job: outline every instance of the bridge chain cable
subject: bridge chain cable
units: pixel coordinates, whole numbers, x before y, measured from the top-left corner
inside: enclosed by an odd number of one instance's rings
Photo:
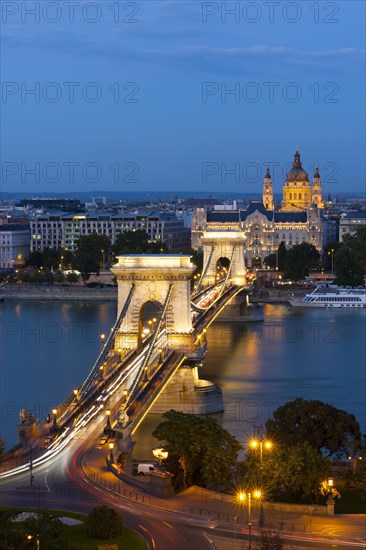
[[[169,287],[165,301],[163,306],[162,311],[151,339],[149,345],[142,362],[138,371],[134,382],[131,388],[127,399],[123,407],[126,411],[130,403],[134,397],[136,389],[145,370],[147,366],[151,356],[156,343],[157,338],[160,333],[163,322],[165,318],[170,300],[174,285],[171,283]]]
[[[209,257],[205,267],[202,271],[202,273],[199,281],[196,288],[196,293],[198,292],[202,284],[204,278],[207,272],[209,266],[211,262],[214,251],[215,246],[212,246],[211,249]]]
[[[216,303],[221,297],[228,283],[228,280],[231,273],[232,267],[232,262],[235,251],[235,249],[233,248],[230,260],[229,268],[227,272],[226,276],[223,282],[217,286],[221,285],[221,288],[219,293],[213,301],[206,307],[201,307],[196,304],[191,300],[191,304],[194,309],[200,312],[202,312],[206,311],[212,307],[212,305]]]
[[[135,289],[135,284],[133,283],[130,289],[124,304],[119,315],[118,315],[115,323],[104,345],[101,350],[99,355],[87,377],[80,388],[80,393],[84,392],[85,394],[89,388],[96,373],[98,372],[101,365],[104,361],[107,355],[114,340],[116,333],[119,328],[122,321],[126,314],[131,301],[131,299]]]

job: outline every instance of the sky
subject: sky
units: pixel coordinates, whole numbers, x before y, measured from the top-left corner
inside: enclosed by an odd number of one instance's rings
[[[325,193],[365,192],[365,4],[362,0],[330,1],[214,1],[182,0],[24,1],[2,0],[1,5],[2,28],[1,153],[1,190],[10,192],[133,191],[186,191],[260,193],[266,166],[270,166],[275,192],[280,192],[297,146],[310,179],[318,162]]]

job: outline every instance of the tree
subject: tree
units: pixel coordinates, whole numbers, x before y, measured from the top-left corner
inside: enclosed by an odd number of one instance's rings
[[[84,282],[88,280],[91,273],[95,273],[99,275],[99,270],[103,262],[103,252],[110,250],[110,239],[105,235],[99,235],[94,233],[90,235],[80,237],[77,244],[78,249],[75,255],[75,263],[77,268],[81,273]]]
[[[303,497],[315,496],[320,483],[330,474],[330,463],[315,449],[306,441],[289,445],[280,443],[276,441],[271,452],[267,453],[263,462],[262,476],[260,470],[260,464],[256,452],[250,449],[245,460],[241,465],[242,475],[240,482],[248,486],[258,486],[261,476],[266,497],[280,498],[284,495],[298,500]]]
[[[288,252],[284,241],[281,241],[280,245],[279,245],[277,254],[278,256],[278,265],[279,271],[283,271],[285,268],[285,259],[286,261],[287,252]]]
[[[4,439],[0,437],[0,454],[3,453],[5,446],[5,441]]]
[[[305,278],[309,274],[309,270],[318,266],[320,257],[319,253],[314,246],[308,243],[303,243],[294,246],[286,253],[285,264],[285,277],[297,281]]]
[[[287,253],[286,244],[282,241],[279,246],[276,253],[273,253],[269,255],[264,258],[264,263],[272,268],[274,268],[278,267],[279,271],[283,271],[285,267],[285,260]]]
[[[343,245],[349,248],[356,254],[357,258],[363,267],[366,268],[366,226],[362,226],[357,228],[354,235],[345,235],[343,238]]]
[[[111,539],[120,536],[123,530],[123,523],[121,517],[115,509],[105,505],[93,508],[89,515],[86,530],[88,536],[94,539]]]
[[[167,252],[167,244],[160,242],[151,242],[149,239],[149,235],[143,230],[130,231],[122,232],[117,236],[113,249],[115,255],[128,254],[159,254]]]
[[[79,277],[76,273],[68,273],[66,276],[66,281],[69,283],[76,283],[78,281]]]
[[[253,546],[254,550],[283,550],[285,547],[284,540],[278,531],[274,531],[270,529],[266,529],[261,531],[261,535],[260,536],[259,541],[254,542]]]
[[[280,443],[290,446],[297,443],[307,442],[316,450],[323,453],[326,457],[335,456],[351,455],[360,445],[361,435],[359,423],[353,415],[317,400],[305,400],[300,397],[276,409],[273,414],[273,419],[268,419],[265,425],[267,433]]]
[[[56,284],[60,284],[64,282],[65,280],[65,279],[64,275],[62,271],[58,271],[54,276],[54,281]]]
[[[31,535],[34,542],[34,548],[36,548],[36,541],[37,535],[41,542],[42,546],[48,550],[61,550],[69,548],[65,527],[61,521],[56,518],[51,517],[48,512],[43,511],[35,517],[31,517],[25,521],[25,531]]]
[[[231,484],[234,469],[237,459],[237,454],[241,447],[240,443],[224,429],[220,427],[215,419],[207,416],[203,417],[171,410],[162,415],[165,419],[152,434],[160,441],[166,441],[166,447],[169,453],[166,463],[167,470],[174,474],[173,482],[176,488],[186,487],[195,484],[205,487],[216,489],[228,488]]]
[[[364,275],[365,271],[359,258],[356,252],[347,246],[344,245],[339,248],[334,257],[334,270],[336,277],[336,284],[343,286],[356,286],[364,284]]]

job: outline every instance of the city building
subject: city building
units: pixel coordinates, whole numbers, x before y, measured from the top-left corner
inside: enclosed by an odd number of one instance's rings
[[[3,223],[0,226],[0,269],[10,268],[23,267],[26,259],[29,255],[30,251],[30,232],[29,227],[21,224]]]
[[[175,213],[155,212],[145,212],[116,214],[105,212],[74,214],[56,213],[38,216],[30,221],[31,233],[31,250],[43,250],[48,247],[53,248],[65,248],[75,252],[77,246],[77,242],[80,237],[96,233],[102,235],[107,235],[113,245],[121,232],[132,230],[145,230],[152,242],[161,242],[166,244],[170,250],[178,250],[190,245],[190,230],[184,226],[184,219],[178,219]]]
[[[201,249],[201,239],[204,232],[215,231],[243,231],[245,239],[245,251],[247,266],[261,266],[265,257],[277,251],[279,244],[283,241],[288,248],[303,242],[312,243],[321,254],[323,244],[322,221],[323,205],[321,183],[318,166],[315,171],[312,185],[310,185],[309,178],[300,161],[300,154],[296,150],[293,166],[287,175],[283,188],[283,197],[281,208],[276,209],[273,194],[273,182],[268,168],[264,177],[262,201],[250,201],[246,209],[240,210],[225,210],[197,208],[192,221],[192,248]]]
[[[341,216],[339,224],[339,241],[342,242],[345,235],[354,235],[358,227],[366,226],[366,211],[359,211],[357,212],[350,212]]]

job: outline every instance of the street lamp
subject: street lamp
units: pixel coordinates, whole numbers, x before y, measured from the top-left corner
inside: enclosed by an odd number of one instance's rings
[[[257,489],[245,492],[240,490],[237,494],[237,502],[243,505],[247,502],[248,516],[248,522],[249,542],[249,550],[252,548],[251,543],[251,530],[252,526],[251,517],[251,513],[252,499],[260,500],[262,496],[262,492]]]
[[[109,433],[111,432],[111,428],[110,417],[111,411],[110,409],[106,409],[107,420],[106,425],[104,429],[104,433]]]
[[[74,397],[74,401],[77,402],[78,398],[78,389],[74,389],[73,392]]]
[[[100,338],[103,342],[105,338],[105,334],[103,333],[100,334]]]
[[[334,273],[334,255],[335,249],[332,248],[329,252],[328,250],[328,256],[331,255],[331,272],[333,276]]]
[[[165,450],[163,446],[159,445],[156,448],[152,449],[152,452],[155,458],[157,458],[159,462],[158,461],[158,465],[160,468],[162,464],[162,461],[167,459],[169,454],[167,450]]]
[[[110,456],[110,463],[114,464],[112,463],[116,462],[114,460],[113,448],[114,450],[114,444],[112,441],[110,444],[109,442]]]
[[[123,390],[124,402],[128,401],[127,400],[128,390],[126,389]]]
[[[57,412],[58,412],[57,408],[53,408],[52,410],[53,418],[53,423],[51,429],[51,431],[57,431],[58,428],[57,423]]]
[[[41,549],[40,548],[40,541],[38,533],[36,536],[36,546],[37,550]],[[29,541],[33,540],[33,535],[29,535],[31,534],[27,535],[27,540]]]
[[[249,444],[251,449],[256,450],[258,449],[260,454],[260,486],[263,487],[263,447],[266,451],[270,451],[273,447],[273,443],[270,440],[261,438],[260,438],[250,440]],[[259,524],[261,528],[264,524],[264,511],[262,502],[261,500],[260,507],[260,513]]]

